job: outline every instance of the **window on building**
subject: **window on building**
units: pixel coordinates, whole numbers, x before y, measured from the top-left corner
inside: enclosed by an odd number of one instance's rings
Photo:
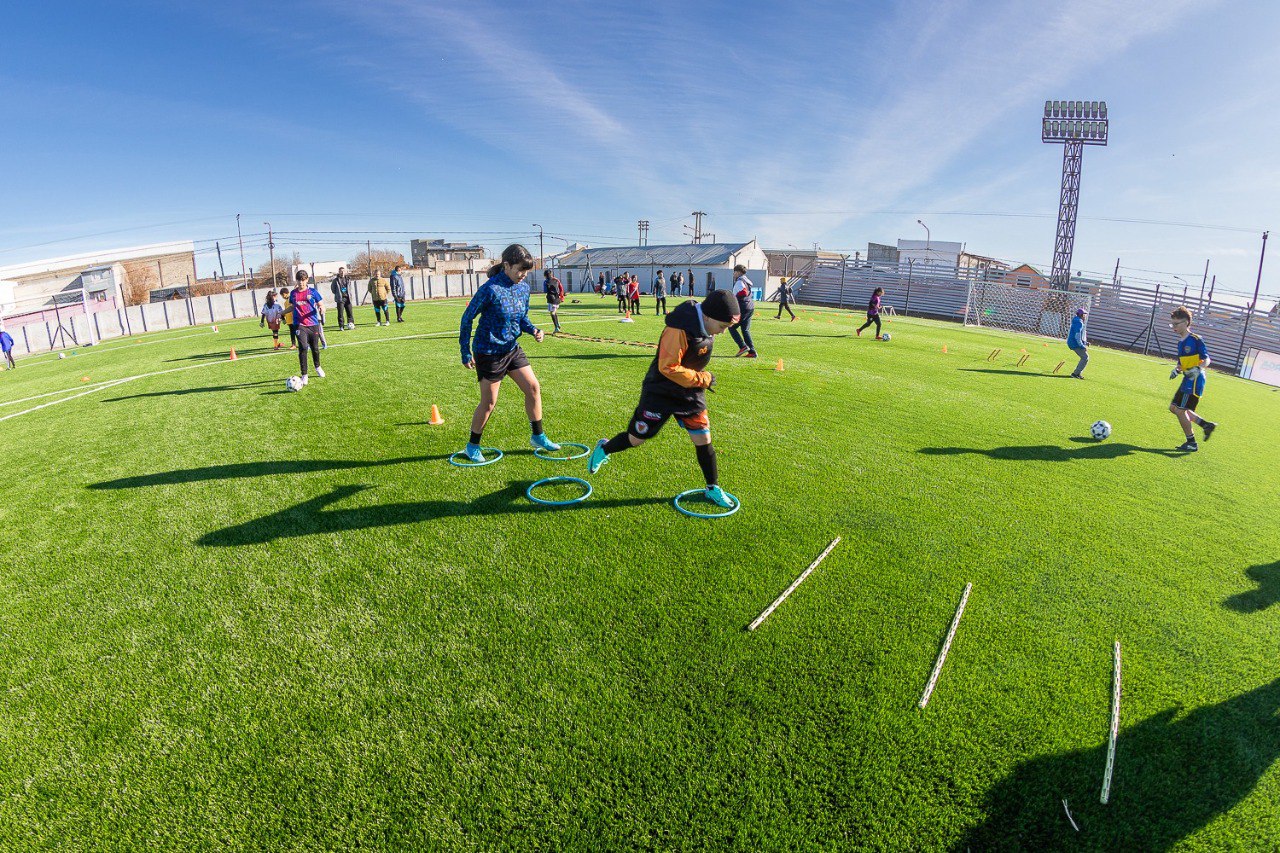
[[[1032,280],[1030,276],[1020,275],[1016,279],[1016,286],[1025,287],[1030,287],[1032,284]]]

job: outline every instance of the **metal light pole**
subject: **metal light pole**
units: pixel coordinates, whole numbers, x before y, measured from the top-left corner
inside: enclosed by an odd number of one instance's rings
[[[539,269],[543,268],[544,260],[543,261],[544,254],[544,233],[541,225],[535,223],[531,226],[539,228]]]
[[[1184,284],[1184,289],[1182,297],[1183,304],[1185,302],[1189,286],[1186,280],[1176,275],[1171,276]]]
[[[1107,145],[1109,129],[1106,101],[1046,101],[1042,121],[1042,142],[1064,143],[1064,152],[1059,214],[1050,287],[1056,290],[1068,290],[1078,207],[1083,145]]]
[[[1242,356],[1251,320],[1256,309],[1259,296],[1261,276],[1267,240],[1270,232],[1262,232],[1262,245],[1254,296],[1247,315],[1240,341],[1240,345],[1237,355],[1237,372],[1242,368]]]
[[[922,221],[918,219],[917,222],[920,226],[924,228],[926,232],[926,253],[930,249],[931,241],[931,232],[927,225],[925,225]]]
[[[240,220],[242,214],[236,213],[237,234],[239,243],[240,254],[242,266],[242,283],[247,287],[247,281],[243,241],[241,233]]]
[[[274,264],[274,251],[273,232],[270,223],[264,221],[264,225],[268,226],[268,243],[270,259],[270,264],[272,287],[276,287],[276,277],[277,273]]]

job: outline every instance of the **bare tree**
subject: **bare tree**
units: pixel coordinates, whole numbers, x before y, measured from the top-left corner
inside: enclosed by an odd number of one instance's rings
[[[372,271],[381,270],[385,273],[393,268],[397,264],[406,264],[403,254],[392,250],[380,249],[373,249],[371,253],[363,251],[354,256],[348,263],[348,270],[354,275],[370,275]]]

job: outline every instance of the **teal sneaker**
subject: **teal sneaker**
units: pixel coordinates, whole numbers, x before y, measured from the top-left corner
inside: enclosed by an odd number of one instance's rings
[[[737,505],[737,499],[730,494],[725,492],[717,485],[706,487],[705,492],[706,498],[722,508],[731,509]]]
[[[483,456],[480,446],[468,443],[463,453],[470,462],[480,464],[484,463],[488,460]]]
[[[588,463],[588,473],[594,474],[608,461],[609,457],[604,449],[607,439],[601,438],[592,451]]]
[[[557,451],[561,449],[561,446],[549,440],[544,433],[540,433],[531,437],[530,442],[533,447],[547,451]]]

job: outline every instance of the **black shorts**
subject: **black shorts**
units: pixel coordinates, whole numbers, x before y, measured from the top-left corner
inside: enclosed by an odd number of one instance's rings
[[[371,301],[375,308],[385,308],[387,305],[387,300],[381,300],[375,299]]]
[[[517,345],[511,350],[505,353],[494,355],[476,354],[473,356],[478,379],[486,381],[500,381],[510,373],[521,368],[529,366],[529,362],[521,347]]]
[[[675,417],[679,420],[681,426],[691,433],[709,432],[709,418],[705,408],[697,409],[674,407],[669,403],[646,400],[642,397],[628,425],[628,433],[642,440],[646,440],[655,436],[670,418]]]
[[[1193,389],[1187,389],[1179,388],[1173,397],[1172,404],[1176,407],[1190,411],[1195,411],[1200,400],[1200,395],[1193,393]]]

